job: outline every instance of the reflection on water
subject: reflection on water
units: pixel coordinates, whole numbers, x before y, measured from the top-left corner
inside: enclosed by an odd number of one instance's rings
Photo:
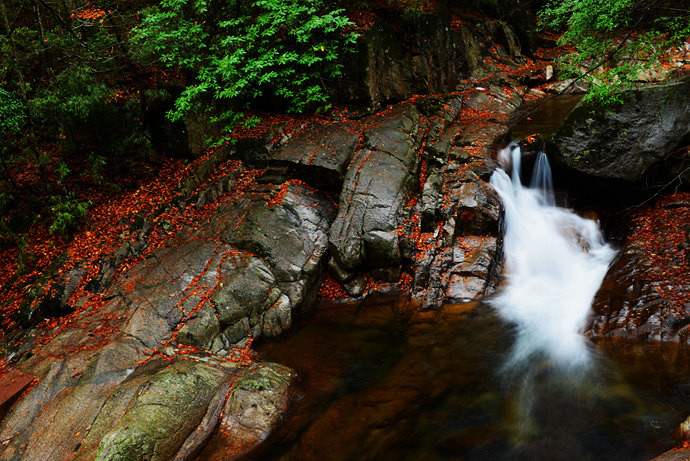
[[[568,114],[582,98],[582,95],[558,95],[560,96],[550,97],[527,116],[517,121],[512,127],[513,139],[518,140],[535,133],[539,134],[544,137],[547,137],[554,133]]]
[[[528,385],[500,372],[516,335],[486,304],[447,305],[442,312],[420,313],[396,298],[377,298],[359,303],[321,306],[311,319],[280,341],[261,344],[258,348],[264,359],[284,363],[298,370],[302,376],[298,395],[283,427],[250,458],[265,460],[450,460],[646,460],[673,446],[672,431],[690,412],[688,378],[683,366],[657,350],[626,347],[598,351],[597,367],[585,381],[536,363],[529,373],[518,374]]]

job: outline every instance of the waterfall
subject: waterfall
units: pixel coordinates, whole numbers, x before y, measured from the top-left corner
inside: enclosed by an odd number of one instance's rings
[[[495,170],[490,181],[501,197],[505,208],[505,227],[504,248],[506,265],[507,283],[491,301],[499,315],[516,326],[518,335],[508,364],[515,365],[526,363],[528,359],[546,359],[555,366],[565,368],[584,366],[589,363],[590,355],[585,339],[582,334],[594,296],[602,281],[615,252],[605,241],[596,222],[581,217],[566,209],[556,207],[550,169],[546,155],[541,152],[535,164],[530,188],[523,187],[520,180],[520,148],[513,143],[501,151],[498,158],[503,168],[513,167],[511,177],[502,169]]]

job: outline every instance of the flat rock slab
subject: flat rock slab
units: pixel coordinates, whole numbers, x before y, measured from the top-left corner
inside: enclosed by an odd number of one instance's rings
[[[342,183],[347,168],[360,140],[360,129],[361,123],[348,121],[342,122],[318,123],[311,126],[291,139],[283,146],[276,150],[270,160],[271,164],[288,166],[299,176],[304,178],[308,183],[318,187],[340,187]]]

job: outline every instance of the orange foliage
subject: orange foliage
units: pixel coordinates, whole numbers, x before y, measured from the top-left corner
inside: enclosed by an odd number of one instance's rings
[[[99,8],[85,8],[85,9],[75,12],[70,15],[70,18],[75,18],[83,20],[96,20],[104,17],[107,13],[103,10]]]
[[[337,300],[349,298],[348,294],[341,284],[336,281],[330,274],[327,274],[319,290],[319,298],[326,300]]]
[[[645,271],[638,274],[639,279],[653,284],[657,295],[666,302],[667,309],[669,314],[687,315],[687,310],[690,305],[690,286],[688,286],[688,273],[690,273],[690,218],[690,193],[685,192],[670,195],[660,199],[654,204],[636,213],[633,219],[635,229],[630,239],[643,247],[650,258]]]
[[[136,242],[141,231],[131,229],[131,223],[135,216],[141,215],[155,226],[146,238],[147,246],[140,256],[126,260],[118,269],[118,273],[125,271],[159,248],[180,228],[197,225],[212,214],[219,202],[210,203],[200,207],[190,204],[183,208],[173,206],[168,210],[157,215],[158,210],[171,203],[185,181],[193,175],[198,165],[209,159],[214,149],[185,166],[182,160],[165,159],[165,163],[158,175],[140,185],[136,190],[127,191],[117,196],[92,191],[88,197],[94,204],[89,210],[87,222],[82,230],[70,241],[59,235],[49,235],[46,224],[33,227],[28,235],[28,245],[25,251],[34,258],[31,272],[17,275],[18,266],[16,260],[17,250],[13,248],[0,251],[0,260],[3,266],[0,272],[0,284],[4,289],[0,296],[1,311],[0,328],[5,335],[17,325],[10,319],[28,298],[30,291],[38,289],[39,294],[29,307],[34,308],[45,298],[58,296],[53,279],[36,286],[36,281],[61,254],[67,256],[67,260],[58,271],[59,276],[64,276],[72,270],[80,268],[85,270],[85,274],[66,304],[74,306],[78,300],[86,300],[80,310],[100,304],[98,297],[91,296],[85,286],[98,277],[101,269],[100,262],[123,246]],[[251,186],[261,170],[244,170],[240,161],[228,161],[218,166],[213,174],[199,189],[232,172],[239,175],[237,184],[230,194],[240,194]],[[159,225],[164,222],[168,224],[166,231]]]

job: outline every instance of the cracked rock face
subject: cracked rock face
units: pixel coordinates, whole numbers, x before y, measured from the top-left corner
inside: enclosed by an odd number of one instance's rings
[[[364,146],[353,157],[346,173],[338,213],[330,229],[329,244],[335,263],[345,272],[353,273],[362,270],[369,265],[394,265],[400,262],[400,252],[397,232],[398,220],[402,213],[405,201],[415,184],[419,122],[419,112],[411,105],[401,105],[381,114],[369,121],[364,131]]]

